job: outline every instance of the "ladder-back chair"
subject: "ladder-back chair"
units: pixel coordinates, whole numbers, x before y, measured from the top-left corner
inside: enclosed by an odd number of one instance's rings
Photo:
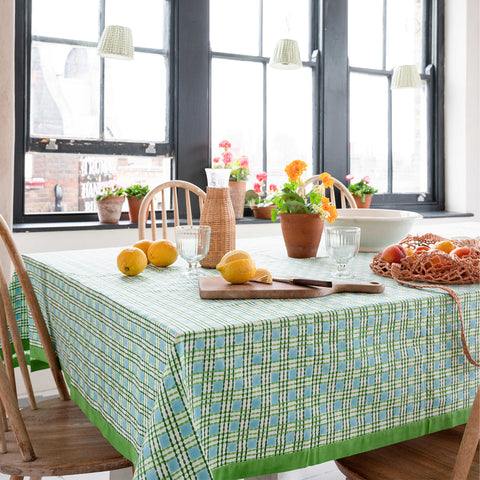
[[[206,198],[206,193],[201,189],[195,185],[189,182],[178,180],[174,180],[163,183],[155,187],[145,196],[139,209],[138,226],[138,239],[143,241],[146,237],[146,228],[149,206],[151,214],[151,226],[152,240],[156,241],[155,202],[155,198],[157,194],[161,193],[162,225],[162,238],[167,239],[167,214],[165,198],[165,190],[172,189],[173,193],[173,203],[174,225],[177,226],[180,224],[179,218],[178,195],[178,189],[185,189],[185,196],[187,219],[187,224],[192,226],[192,205],[190,195],[191,193],[198,197],[199,207],[200,213]]]
[[[332,204],[336,206],[335,192],[335,188],[338,188],[340,192],[341,204],[341,208],[347,208],[347,202],[350,207],[355,209],[358,208],[352,194],[344,184],[335,178],[332,177],[334,183],[330,188],[330,200]],[[305,181],[304,185],[305,187],[310,184],[318,185],[320,182],[320,175],[314,175]]]
[[[382,448],[344,458],[336,461],[338,467],[348,480],[423,480],[428,479],[449,480],[476,480],[480,478],[479,452],[478,448],[480,437],[480,387],[479,387],[466,425],[445,430]]]
[[[58,391],[59,397],[40,402],[36,402],[19,331],[9,293],[6,279],[0,265],[0,338],[3,355],[3,363],[0,358],[0,472],[11,476],[10,480],[22,480],[26,475],[38,480],[43,476],[58,476],[99,472],[131,467],[132,463],[117,452],[70,398],[48,330],[24,263],[14,243],[13,238],[4,218],[0,215],[0,244],[6,248],[17,274]],[[28,394],[29,406],[21,409],[18,403],[11,343],[15,350],[18,364]]]

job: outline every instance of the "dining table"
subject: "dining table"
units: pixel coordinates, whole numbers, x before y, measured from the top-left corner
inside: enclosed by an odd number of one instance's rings
[[[127,277],[117,269],[116,259],[121,247],[23,254],[25,262],[74,401],[118,451],[135,463],[134,479],[233,480],[293,470],[358,453],[465,423],[480,380],[480,370],[468,362],[462,349],[458,308],[450,294],[434,288],[418,289],[400,285],[394,279],[376,276],[369,267],[374,254],[360,252],[348,265],[357,280],[382,282],[386,289],[381,293],[339,293],[319,298],[289,299],[202,299],[199,294],[198,278],[221,275],[214,269],[201,268],[190,276],[185,262],[180,259],[166,269],[149,265],[139,276]],[[288,257],[280,236],[237,240],[237,247],[249,252],[258,267],[266,268],[275,276],[333,280],[335,265],[322,250],[315,258],[297,259]],[[480,284],[451,285],[461,301],[467,343],[474,358],[480,358]],[[9,286],[23,340],[29,345],[31,370],[46,368],[46,359],[16,276]]]

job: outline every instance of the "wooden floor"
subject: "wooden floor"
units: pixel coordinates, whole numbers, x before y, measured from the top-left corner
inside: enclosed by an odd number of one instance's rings
[[[320,465],[307,468],[279,474],[278,476],[278,480],[344,480],[344,476],[337,469],[334,462],[327,462]],[[109,480],[109,473],[97,473],[99,474],[79,475],[74,475],[66,477],[44,477],[44,480],[56,480],[60,479],[71,480]],[[8,480],[10,477],[0,474],[0,480]],[[268,480],[269,476],[265,476],[265,480]]]

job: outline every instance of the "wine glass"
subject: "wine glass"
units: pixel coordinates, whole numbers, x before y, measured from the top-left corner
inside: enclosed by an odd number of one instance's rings
[[[207,255],[210,243],[210,236],[211,230],[210,226],[200,225],[191,225],[187,226],[179,226],[175,227],[175,236],[177,249],[179,254],[188,264],[187,275],[195,275],[198,273],[196,269],[197,263]]]
[[[359,250],[361,229],[358,227],[327,227],[325,232],[326,234],[325,239],[327,254],[337,263],[337,268],[333,276],[337,278],[350,278],[355,276],[348,271],[347,266],[350,260],[357,255]]]

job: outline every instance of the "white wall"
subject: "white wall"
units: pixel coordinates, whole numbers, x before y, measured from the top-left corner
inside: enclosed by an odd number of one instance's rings
[[[480,218],[480,2],[476,0],[446,0],[446,21],[445,70],[446,74],[445,93],[445,141],[446,163],[446,210],[475,213],[476,218]]]

